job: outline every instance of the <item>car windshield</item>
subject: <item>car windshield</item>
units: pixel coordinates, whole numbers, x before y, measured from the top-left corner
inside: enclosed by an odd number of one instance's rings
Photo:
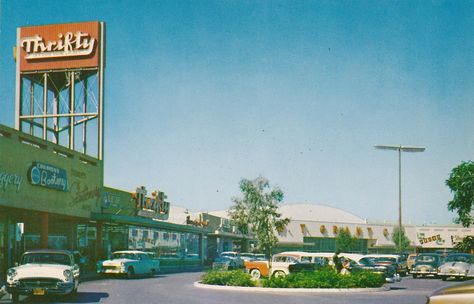
[[[377,257],[373,258],[373,261],[377,263],[378,262],[387,262],[394,263],[396,262],[396,258],[382,257]]]
[[[363,258],[359,260],[359,262],[361,265],[368,266],[375,266],[375,265],[372,259],[370,258]]]
[[[133,253],[119,252],[117,253],[113,253],[112,255],[112,259],[129,259],[136,260],[137,258],[135,254]]]
[[[222,253],[221,256],[224,257],[236,257],[236,254],[234,253]]]
[[[28,253],[23,255],[21,262],[22,266],[24,264],[52,264],[71,265],[71,260],[69,255],[60,253]]]
[[[465,255],[448,255],[450,256],[446,257],[445,262],[464,262],[469,263],[473,262],[473,258],[471,256]]]
[[[425,256],[421,255],[423,256],[418,256],[416,259],[417,262],[435,262],[436,260],[437,259],[433,256],[429,256],[427,255]]]

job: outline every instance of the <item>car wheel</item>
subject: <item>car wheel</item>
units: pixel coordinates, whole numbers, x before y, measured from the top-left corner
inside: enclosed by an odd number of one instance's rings
[[[259,269],[252,269],[250,272],[250,274],[252,278],[252,279],[256,280],[260,279],[261,275],[261,273]]]
[[[412,275],[415,280],[417,278],[417,274],[414,274]]]
[[[285,272],[281,271],[275,271],[273,274],[273,276],[277,278],[281,278],[286,276]]]
[[[447,279],[447,277],[445,276],[443,276],[441,277],[442,281],[446,281]]]
[[[134,274],[135,274],[134,271],[133,267],[129,267],[127,270],[126,276],[128,280],[129,279],[133,278]]]
[[[14,303],[18,303],[19,301],[19,294],[17,293],[12,293],[10,294],[11,302]]]

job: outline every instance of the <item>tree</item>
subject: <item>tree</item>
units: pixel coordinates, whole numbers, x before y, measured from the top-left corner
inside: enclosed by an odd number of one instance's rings
[[[405,230],[402,226],[401,230],[399,227],[395,227],[393,230],[391,237],[397,249],[400,253],[404,251],[409,248],[410,244],[410,241],[408,237],[407,237],[405,233]]]
[[[281,218],[281,214],[277,212],[278,206],[283,201],[284,194],[278,187],[270,191],[270,185],[268,180],[261,176],[253,180],[241,179],[239,186],[243,196],[240,198],[233,198],[234,205],[230,208],[230,216],[232,220],[241,232],[245,234],[250,232],[256,237],[258,249],[270,256],[272,247],[277,243],[278,239],[274,232],[278,231],[282,231],[291,220],[287,218]]]
[[[346,229],[343,228],[339,229],[338,234],[335,241],[336,243],[336,251],[343,252],[350,252],[352,251],[357,239],[351,235],[349,229]]]
[[[457,250],[461,252],[472,253],[474,252],[474,236],[467,236],[463,238],[462,242],[457,243],[454,247]]]
[[[472,214],[472,209],[474,202],[474,161],[469,161],[467,162],[463,162],[458,166],[453,169],[448,180],[446,180],[446,184],[454,195],[453,199],[448,204],[448,210],[457,212],[459,217],[455,219],[455,223],[461,223],[463,226],[468,227],[474,222],[474,218]]]

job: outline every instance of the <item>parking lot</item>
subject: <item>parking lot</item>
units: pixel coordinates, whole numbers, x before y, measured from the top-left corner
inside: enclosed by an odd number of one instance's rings
[[[299,293],[277,292],[252,292],[213,290],[197,288],[192,284],[199,279],[202,273],[197,272],[193,273],[183,273],[160,275],[138,278],[130,280],[111,278],[87,281],[80,284],[78,295],[62,297],[21,297],[21,303],[164,303],[179,304],[201,303],[218,304],[223,303],[234,304],[251,303],[266,304],[291,303],[312,304],[316,303],[333,304],[347,303],[424,304],[428,295],[437,288],[454,283],[450,281],[444,282],[438,279],[414,279],[410,277],[404,277],[401,282],[389,284],[390,289],[386,291],[372,292],[361,292],[353,293],[349,292],[333,293]],[[8,294],[1,299],[0,303],[9,303]]]

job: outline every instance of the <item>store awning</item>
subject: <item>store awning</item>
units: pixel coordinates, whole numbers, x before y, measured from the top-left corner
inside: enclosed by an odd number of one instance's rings
[[[100,221],[112,223],[117,224],[123,224],[161,229],[170,230],[179,232],[183,232],[201,234],[206,234],[210,231],[208,229],[187,225],[181,225],[158,220],[154,220],[150,218],[134,216],[100,213],[91,213],[91,219],[96,221]]]

